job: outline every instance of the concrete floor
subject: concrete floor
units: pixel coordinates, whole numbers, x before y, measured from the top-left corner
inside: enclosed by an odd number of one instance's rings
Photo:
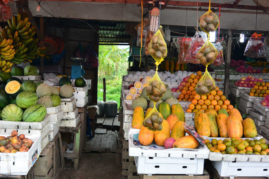
[[[118,153],[83,153],[81,157],[81,159],[79,163],[79,168],[77,171],[73,169],[66,169],[62,171],[59,178],[62,179],[121,179],[121,161],[120,154]]]

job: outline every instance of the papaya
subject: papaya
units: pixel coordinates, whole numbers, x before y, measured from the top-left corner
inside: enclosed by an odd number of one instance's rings
[[[198,118],[198,122],[197,131],[199,135],[204,136],[210,137],[211,132],[210,125],[210,121],[206,113],[200,113]]]
[[[228,116],[230,115],[228,114],[227,110],[222,108],[222,110],[221,108],[218,112],[218,114],[224,114]]]
[[[248,138],[252,138],[257,136],[258,135],[256,127],[254,120],[250,118],[247,118],[243,120],[243,128],[244,136]]]
[[[162,125],[162,130],[158,131],[155,131],[154,134],[154,140],[157,145],[162,146],[163,146],[166,139],[170,137],[170,131],[168,122],[165,120],[163,120]]]
[[[160,113],[161,113],[164,119],[168,119],[167,118],[171,113],[171,109],[169,104],[165,102],[162,102],[159,106],[158,108]]]
[[[143,127],[141,128],[138,136],[138,141],[139,139],[140,144],[146,146],[152,144],[152,143],[154,139],[154,132],[146,127],[145,126],[141,126]]]
[[[203,113],[200,111],[198,112],[196,112],[194,117],[194,121],[195,129],[197,130],[199,123],[199,119],[198,121],[200,113]]]
[[[172,106],[172,114],[175,114],[178,118],[180,121],[184,121],[185,123],[185,114],[183,109],[180,104],[175,104],[173,105]]]
[[[167,122],[169,123],[170,130],[172,130],[175,124],[179,121],[178,117],[174,114],[172,114],[167,118]]]
[[[208,117],[210,124],[210,136],[213,137],[218,137],[218,128],[216,120],[216,113],[217,115],[216,111],[212,110],[214,111],[210,110],[212,111],[209,111],[206,113]]]
[[[177,139],[184,136],[185,135],[184,122],[182,121],[177,121],[172,130],[171,135],[172,138]]]
[[[228,137],[227,125],[227,121],[228,115],[224,114],[225,113],[220,113],[219,115],[218,113],[217,120],[218,127],[219,129],[219,133],[220,137]]]
[[[242,123],[243,121],[243,119],[241,114],[238,109],[234,108],[232,110],[231,108],[229,115],[231,116],[232,115],[236,117],[236,119],[239,119]]]
[[[199,145],[198,141],[192,136],[185,136],[180,138],[179,138],[174,142],[173,147],[178,148],[189,148],[194,149],[198,147]]]
[[[148,108],[146,112],[145,116],[147,116],[153,108]]]
[[[133,128],[139,129],[143,126],[144,116],[144,111],[142,107],[138,106],[139,107],[135,107],[133,114],[132,127]]]
[[[227,119],[227,125],[228,133],[228,137],[233,138],[241,138],[243,135],[243,127],[241,119],[239,118],[237,113],[231,113],[229,117]],[[241,117],[241,114],[240,115]]]

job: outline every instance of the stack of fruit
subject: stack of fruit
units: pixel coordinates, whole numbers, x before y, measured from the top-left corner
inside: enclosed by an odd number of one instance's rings
[[[182,82],[180,84],[178,88],[178,89],[180,93],[178,100],[181,101],[192,101],[197,93],[196,94],[195,88],[202,75],[202,73],[203,72],[199,71],[195,74],[191,74],[190,76],[184,78]]]
[[[10,71],[11,76],[27,76],[31,75],[35,76],[39,75],[39,69],[37,67],[30,65],[28,65],[23,68],[17,66],[13,66],[11,69],[11,73]]]
[[[250,91],[249,95],[252,96],[260,97],[264,97],[268,95],[269,95],[269,82],[257,82],[255,85]]]
[[[246,76],[248,77],[244,77],[239,80],[234,84],[239,87],[244,87],[253,88],[257,82],[264,82],[262,81],[264,80],[260,79],[250,76]]]
[[[221,137],[240,138],[244,136],[244,137],[251,138],[255,137],[258,135],[255,123],[251,118],[246,118],[244,121],[240,113],[237,109],[233,109],[228,113],[226,109],[221,109],[218,113],[214,110],[209,110],[206,112],[202,112],[196,113],[194,121],[196,130],[197,130],[198,134],[202,136],[213,137]]]
[[[208,109],[213,109],[217,111],[218,111],[222,108],[228,110],[228,111],[234,108],[233,107],[232,105],[231,105],[229,100],[224,96],[222,91],[221,91],[217,86],[216,89],[207,94],[203,95],[196,94],[190,104],[187,110],[187,112],[191,113],[193,112],[195,113],[200,111],[203,112]]]
[[[33,143],[34,142],[30,139],[26,138],[24,134],[22,134],[18,135],[18,132],[14,130],[13,132],[12,130],[11,136],[6,137],[4,136],[0,136],[0,153],[12,153],[23,152],[27,152],[31,147]]]
[[[205,141],[207,146],[211,152],[220,152],[223,154],[246,154],[265,155],[269,155],[269,148],[268,150],[269,144],[266,143],[266,139],[262,138],[258,140],[247,139],[233,138],[227,138],[223,140],[221,139],[217,139],[207,140]]]

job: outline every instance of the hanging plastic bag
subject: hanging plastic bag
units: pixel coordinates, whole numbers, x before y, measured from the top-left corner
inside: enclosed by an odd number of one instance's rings
[[[160,114],[156,108],[156,106],[154,103],[154,108],[149,112],[145,118],[144,122],[143,123],[144,126],[150,129],[155,131],[156,130],[162,130],[162,126],[163,118],[161,114],[161,112]]]
[[[157,102],[161,99],[163,95],[166,91],[166,87],[164,83],[161,80],[156,70],[155,74],[150,81],[150,82],[146,88],[147,96],[148,94],[149,99],[155,102]]]
[[[200,60],[196,58],[196,55],[202,46],[203,46],[204,42],[203,38],[198,35],[200,34],[196,33],[195,33],[194,37],[191,38],[191,43],[189,53],[187,53],[186,58],[187,63],[198,64],[200,64]]]
[[[180,64],[184,64],[187,63],[187,57],[189,52],[190,54],[191,46],[191,40],[193,39],[186,37],[179,37],[178,40],[180,51],[179,49],[180,53],[178,54],[179,62]]]
[[[216,88],[215,82],[211,75],[210,74],[207,69],[207,66],[205,72],[201,78],[198,82],[196,86],[195,91],[199,94],[206,94],[210,92]]]
[[[200,64],[204,64],[202,65],[206,66],[213,63],[216,59],[218,54],[218,51],[217,50],[211,42],[207,41],[201,48],[196,55],[196,57],[200,62]]]
[[[252,58],[262,58],[266,57],[266,54],[263,40],[262,39],[262,34],[257,34],[256,32],[254,33],[253,33],[247,44],[244,52],[244,56]]]
[[[214,31],[218,28],[219,24],[219,18],[215,13],[211,11],[211,1],[209,0],[209,7],[208,11],[201,16],[200,17],[199,22],[199,26],[201,29],[203,31],[207,33],[211,32],[209,31]]]
[[[218,55],[216,59],[213,64],[213,65],[218,66],[223,65],[224,64],[223,53],[223,47],[221,43],[222,42],[218,42],[213,46],[215,46],[218,52]]]
[[[164,59],[167,55],[167,46],[165,41],[163,37],[163,34],[160,28],[153,36],[149,44],[148,45],[148,50],[149,54],[153,57],[156,63],[154,63],[158,66]]]

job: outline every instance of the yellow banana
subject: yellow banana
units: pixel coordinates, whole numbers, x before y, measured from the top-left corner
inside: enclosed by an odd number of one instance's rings
[[[8,45],[8,41],[5,39],[3,39],[0,44],[0,48],[2,48]]]
[[[7,45],[7,46],[3,48],[0,50],[1,52],[5,52],[9,50],[10,48],[11,50],[11,46],[9,45]]]

